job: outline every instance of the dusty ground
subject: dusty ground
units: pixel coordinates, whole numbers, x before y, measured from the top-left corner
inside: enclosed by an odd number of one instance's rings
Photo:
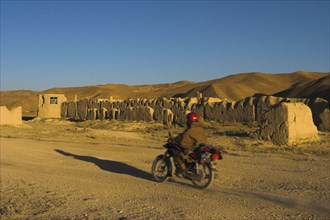
[[[153,159],[164,151],[161,146],[166,141],[168,130],[176,134],[184,128],[166,127],[158,124],[106,122],[84,122],[51,121],[29,121],[20,126],[1,126],[1,192],[0,211],[1,219],[330,219],[330,166],[329,161],[330,141],[329,134],[320,132],[321,142],[291,147],[280,147],[251,138],[247,134],[256,128],[246,126],[206,124],[210,143],[221,147],[224,152],[224,160],[218,162],[219,171],[213,184],[209,189],[203,190],[195,189],[190,182],[177,178],[165,183],[160,184],[153,181],[150,174],[150,170]]]

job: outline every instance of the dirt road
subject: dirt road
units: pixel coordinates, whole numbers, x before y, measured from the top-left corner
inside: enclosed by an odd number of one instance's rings
[[[16,219],[20,218],[39,219],[143,219],[330,219],[330,185],[329,174],[330,166],[328,158],[312,156],[292,156],[277,154],[238,152],[234,154],[225,154],[224,159],[218,163],[219,172],[214,183],[209,189],[203,190],[195,189],[190,182],[175,178],[168,182],[160,184],[153,181],[150,174],[150,168],[154,157],[164,150],[141,147],[125,147],[114,144],[100,144],[53,142],[1,137],[1,196],[0,209],[1,219]]]

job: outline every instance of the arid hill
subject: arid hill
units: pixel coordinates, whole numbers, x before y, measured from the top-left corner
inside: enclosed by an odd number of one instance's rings
[[[309,98],[314,98],[319,97],[328,100],[329,103],[330,99],[330,75],[327,75],[323,77],[318,79],[312,80],[306,82],[298,83],[287,89],[278,93],[274,94],[274,96],[284,97],[297,98],[302,98],[300,97]]]
[[[132,86],[121,84],[110,84],[79,87],[53,88],[42,91],[19,90],[13,91],[1,91],[1,105],[5,105],[10,108],[17,106],[23,106],[23,112],[37,112],[38,94],[52,93],[65,94],[68,100],[73,100],[75,94],[79,99],[86,98],[108,98],[111,96],[115,99],[120,99],[144,97],[146,98],[169,97],[191,97],[196,95],[196,92],[201,92],[203,96],[216,97],[231,100],[239,100],[249,96],[259,95],[257,94],[273,95],[285,97],[319,97],[329,100],[330,92],[329,73],[311,72],[306,72],[300,71],[298,72],[283,74],[268,74],[255,72],[251,73],[244,73],[232,75],[223,78],[202,82],[198,82],[180,81],[175,83],[171,83],[150,85],[140,85]]]

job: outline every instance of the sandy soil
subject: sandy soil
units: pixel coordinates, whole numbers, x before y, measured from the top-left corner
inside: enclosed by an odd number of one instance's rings
[[[165,134],[168,130],[144,129],[142,133],[135,128],[118,128],[119,124],[108,124],[115,129],[101,129],[83,128],[71,123],[59,122],[60,126],[53,129],[51,123],[37,123],[27,122],[21,127],[1,126],[1,192],[0,211],[1,219],[201,219],[330,219],[330,167],[328,155],[302,154],[282,152],[271,153],[271,151],[259,152],[249,150],[225,150],[224,160],[218,162],[218,172],[214,183],[208,190],[196,190],[190,182],[176,177],[167,182],[159,184],[152,180],[150,170],[153,159],[164,151],[161,147],[166,140]],[[247,138],[239,133],[236,135],[221,136],[223,142],[247,143]],[[217,131],[219,135],[227,132]],[[183,129],[178,127],[175,133]],[[330,143],[325,141],[326,147]]]

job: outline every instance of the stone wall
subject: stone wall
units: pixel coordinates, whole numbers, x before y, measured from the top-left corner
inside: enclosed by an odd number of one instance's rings
[[[0,125],[9,125],[7,124],[13,125],[22,124],[22,108],[23,107],[19,106],[10,110],[5,106],[1,106],[0,109]]]
[[[67,118],[78,120],[119,120],[142,121],[155,121],[160,123],[184,125],[186,114],[192,111],[197,112],[201,119],[207,121],[214,121],[222,123],[231,123],[235,122],[242,123],[251,123],[256,122],[260,124],[262,120],[262,116],[265,112],[269,111],[272,107],[281,103],[303,103],[311,108],[314,122],[319,129],[324,130],[329,130],[329,105],[327,101],[319,98],[311,100],[307,99],[303,99],[283,98],[270,96],[254,97],[249,97],[236,102],[230,102],[226,100],[222,100],[215,98],[203,97],[183,98],[133,99],[128,99],[121,101],[115,101],[111,99],[106,100],[90,99],[85,99],[73,102],[63,102],[61,108],[61,116]]]

